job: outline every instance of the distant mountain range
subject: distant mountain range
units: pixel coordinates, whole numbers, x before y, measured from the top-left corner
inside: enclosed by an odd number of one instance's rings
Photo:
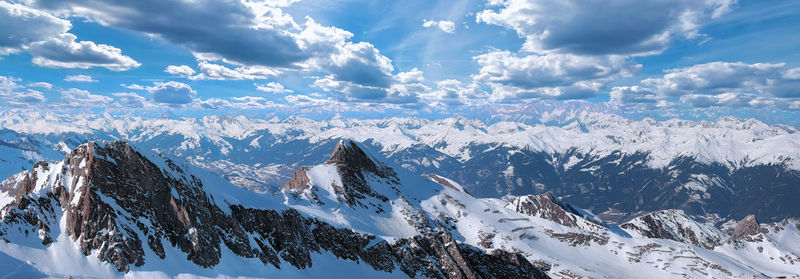
[[[58,116],[49,114],[3,112],[0,124],[0,148],[3,152],[1,178],[23,170],[39,160],[59,160],[64,152],[90,140],[126,140],[143,149],[154,150],[178,157],[221,176],[238,186],[261,192],[274,192],[290,178],[297,167],[322,163],[339,139],[351,139],[375,150],[392,163],[420,174],[437,174],[455,180],[474,196],[500,198],[506,195],[525,195],[552,192],[572,204],[590,210],[607,222],[618,224],[642,214],[657,210],[678,209],[718,226],[753,214],[761,220],[774,222],[788,216],[800,216],[800,206],[793,201],[800,191],[800,134],[796,128],[782,125],[768,125],[753,119],[743,121],[728,117],[714,122],[695,122],[683,120],[656,121],[649,119],[634,121],[611,114],[584,111],[555,125],[529,125],[516,122],[496,122],[489,124],[465,118],[430,120],[414,118],[396,118],[369,120],[332,119],[321,121],[293,117],[267,120],[216,116],[197,118],[118,118],[107,115]]]

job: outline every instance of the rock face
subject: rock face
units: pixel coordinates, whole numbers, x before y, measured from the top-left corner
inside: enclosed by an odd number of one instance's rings
[[[575,227],[578,225],[575,217],[578,213],[571,208],[564,206],[558,202],[552,194],[549,191],[548,193],[539,195],[528,195],[515,198],[509,205],[509,206],[516,211],[527,215],[534,216],[553,221],[566,226]]]
[[[525,215],[537,217],[555,222],[568,227],[583,227],[586,223],[590,224],[595,221],[585,217],[576,209],[570,205],[560,201],[550,192],[538,195],[529,195],[516,197],[511,201],[507,207]]]
[[[96,254],[99,260],[113,264],[122,273],[153,260],[144,257],[148,249],[162,259],[166,256],[165,247],[170,246],[186,254],[186,259],[202,267],[212,267],[220,263],[222,250],[226,248],[242,258],[257,258],[264,264],[280,268],[286,264],[302,269],[313,265],[310,253],[330,253],[344,261],[364,262],[376,270],[390,272],[399,270],[412,277],[423,276],[434,278],[492,278],[511,277],[548,278],[519,254],[497,251],[491,253],[455,242],[449,232],[427,233],[389,243],[374,236],[360,233],[305,216],[292,209],[281,210],[250,208],[236,204],[220,204],[205,189],[204,182],[170,159],[144,156],[126,143],[119,142],[87,143],[72,151],[63,161],[55,163],[37,163],[32,170],[14,176],[0,183],[0,192],[13,195],[13,200],[0,204],[0,237],[8,243],[38,236],[43,246],[49,245],[58,234],[64,233],[77,243],[85,256]],[[343,184],[338,190],[348,203],[355,204],[364,196],[379,198],[367,185],[365,172],[391,180],[394,174],[390,169],[374,163],[363,151],[351,143],[340,143],[329,161],[342,173]],[[302,190],[305,172],[299,171],[286,187]],[[59,221],[64,223],[63,233],[59,231]]]
[[[649,238],[669,239],[702,247],[707,249],[711,249],[720,244],[724,238],[724,234],[716,228],[710,225],[700,223],[690,218],[681,210],[664,210],[646,214],[635,218],[619,226],[631,235]]]
[[[748,215],[737,223],[731,236],[728,242],[732,241],[751,240],[755,236],[761,233],[766,233],[769,231],[765,228],[762,228],[758,221],[754,215]]]
[[[283,185],[281,189],[288,190],[305,190],[310,188],[310,180],[307,174],[307,167],[300,167],[294,174],[290,181]]]
[[[326,163],[335,166],[342,179],[341,185],[334,185],[334,190],[344,198],[345,202],[352,206],[356,204],[363,205],[358,201],[368,196],[376,198],[384,202],[388,200],[387,197],[373,191],[369,186],[367,179],[367,174],[371,174],[387,180],[391,183],[397,184],[399,182],[394,171],[390,168],[374,160],[351,140],[342,140],[336,146],[331,156]]]

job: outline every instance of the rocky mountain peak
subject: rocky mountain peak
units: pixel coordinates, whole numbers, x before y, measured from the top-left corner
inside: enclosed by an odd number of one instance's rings
[[[354,142],[348,139],[343,139],[338,142],[326,163],[327,164],[346,165],[352,168],[371,170],[377,169],[376,163],[371,159],[369,155]]]
[[[359,201],[367,197],[373,197],[383,202],[389,200],[386,196],[377,192],[371,188],[369,179],[374,178],[378,178],[382,183],[389,184],[399,184],[399,180],[394,170],[380,162],[376,161],[369,155],[357,144],[351,140],[341,140],[336,146],[332,154],[325,164],[330,165],[334,165],[341,179],[341,184],[334,184],[333,188],[337,195],[341,196],[348,205],[360,205],[363,207],[368,207]],[[296,174],[295,178],[302,180],[303,174]]]
[[[581,214],[574,208],[568,204],[563,203],[556,198],[550,191],[546,193],[537,195],[530,195],[515,197],[507,207],[508,207],[520,213],[553,221],[562,225],[573,227],[579,227],[579,219],[583,219]]]
[[[758,234],[764,232],[760,224],[755,216],[751,214],[745,217],[737,223],[731,236],[729,241],[742,240]]]
[[[663,210],[648,213],[632,219],[620,225],[620,227],[631,235],[652,238],[669,239],[710,249],[720,244],[724,237],[722,232],[716,228],[710,225],[701,223],[687,216],[683,210]]]

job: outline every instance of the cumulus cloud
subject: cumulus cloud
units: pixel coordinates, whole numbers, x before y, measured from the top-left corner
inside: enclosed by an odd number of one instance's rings
[[[315,80],[313,86],[321,89],[325,91],[340,95],[343,99],[348,101],[359,100],[367,101],[370,100],[379,100],[385,98],[387,95],[387,90],[383,88],[371,86],[366,86],[336,79],[335,75],[329,75]]]
[[[392,73],[394,69],[389,58],[380,54],[379,50],[369,43],[363,42],[358,43],[342,42],[331,56],[320,59],[316,59],[307,64],[308,68],[324,70],[332,73],[332,79],[364,86],[386,88],[390,86],[393,78]]]
[[[133,108],[143,108],[147,103],[147,99],[135,93],[122,92],[120,93],[112,93],[112,95],[118,99],[118,104],[124,107]]]
[[[211,99],[201,100],[196,103],[200,107],[206,109],[215,109],[228,108],[232,107],[231,103],[228,101],[223,99],[217,98],[209,98]]]
[[[441,20],[437,21],[435,20],[430,20],[425,19],[423,22],[422,26],[426,28],[436,28],[442,31],[447,33],[451,33],[451,34],[455,32],[455,24],[451,21],[445,20]]]
[[[262,1],[190,1],[168,0],[164,1],[140,0],[106,1],[94,0],[56,1],[29,2],[37,8],[61,15],[85,18],[102,25],[138,31],[187,48],[194,54],[199,64],[194,68],[177,66],[166,69],[168,73],[191,79],[240,80],[245,79],[265,79],[274,77],[285,71],[299,71],[316,76],[325,76],[327,80],[340,83],[346,98],[356,100],[363,96],[370,102],[382,102],[381,97],[394,97],[390,92],[397,82],[391,61],[369,42],[351,42],[352,33],[332,26],[322,26],[308,16],[303,24],[297,24],[294,19],[280,8],[291,4],[294,0]],[[398,102],[398,98],[389,98],[386,102]],[[218,60],[225,63],[211,63]]]
[[[615,87],[611,90],[610,95],[610,101],[621,104],[646,104],[657,103],[661,99],[654,90],[645,87],[637,86],[626,86],[622,87]]]
[[[537,98],[570,99],[591,97],[615,78],[630,76],[638,72],[641,66],[630,61],[624,57],[615,55],[605,56],[584,56],[568,54],[515,54],[508,51],[495,51],[474,57],[481,68],[474,78],[478,81],[489,83],[493,90],[493,98],[497,100],[508,100]]]
[[[85,75],[69,75],[65,77],[64,81],[71,82],[78,82],[95,83],[100,81],[94,80],[91,76]]]
[[[274,93],[278,94],[287,93],[291,93],[294,91],[284,88],[284,86],[283,85],[277,82],[268,82],[270,83],[263,84],[259,84],[257,83],[253,85],[255,85],[257,90],[269,93]]]
[[[667,70],[662,77],[650,78],[641,81],[642,86],[616,87],[611,91],[611,101],[623,104],[643,105],[662,104],[668,100],[677,99],[682,103],[692,107],[704,108],[711,107],[723,107],[738,108],[749,107],[754,108],[773,107],[783,109],[796,110],[796,104],[800,98],[800,76],[796,76],[799,68],[787,68],[783,62],[774,64],[762,63],[749,64],[740,62],[713,62]]]
[[[200,61],[198,65],[200,72],[196,75],[189,75],[185,76],[192,80],[242,80],[265,79],[271,78],[278,75],[282,72],[271,67],[257,66],[240,66],[232,69],[223,65],[211,63],[204,61]]]
[[[420,83],[424,81],[424,75],[422,71],[417,68],[413,68],[413,69],[407,72],[401,72],[397,74],[397,78],[400,83],[406,83],[404,84],[413,83]]]
[[[460,105],[466,103],[475,103],[480,100],[487,99],[490,95],[475,82],[465,85],[460,81],[452,79],[448,79],[437,82],[437,89],[429,93],[423,94],[424,98],[432,102],[438,102],[450,106]]]
[[[151,86],[145,88],[151,95],[152,101],[165,104],[172,107],[179,107],[183,105],[191,103],[195,98],[197,93],[187,84],[174,81],[169,81],[167,82],[156,82]]]
[[[12,77],[0,76],[0,95],[4,95],[9,94],[14,91],[23,87],[16,83],[20,80]]]
[[[73,1],[43,1],[34,3],[40,8],[60,13],[87,18],[102,25],[138,31],[156,36],[175,44],[184,46],[196,53],[212,53],[243,64],[274,66],[286,66],[306,59],[309,55],[300,49],[292,33],[297,27],[292,18],[273,5],[276,1],[263,2],[257,1],[219,1],[205,0],[195,1],[127,0],[119,1],[85,0]],[[283,1],[286,5],[292,1]]]
[[[7,104],[15,106],[27,106],[33,103],[40,103],[46,101],[46,99],[43,94],[39,91],[31,89],[27,89],[17,83],[21,81],[15,78],[0,76],[0,99],[5,100]]]
[[[0,18],[4,18],[0,25],[0,56],[27,50],[33,57],[33,63],[39,66],[57,68],[77,68],[104,67],[111,70],[118,71],[127,70],[141,65],[130,57],[123,55],[120,49],[104,44],[99,44],[89,41],[78,41],[76,36],[67,32],[72,27],[70,22],[56,17],[50,13],[19,4],[14,4],[4,1],[0,3]]]
[[[347,40],[353,36],[350,32],[338,28],[321,26],[309,18],[304,25],[305,30],[301,33],[300,41],[303,48],[316,53],[326,53],[301,64],[306,71],[321,71],[331,73],[315,80],[314,86],[336,94],[346,101],[383,102],[389,103],[404,102],[409,102],[413,99],[397,95],[391,88],[397,83],[397,79],[392,73],[394,69],[389,58],[381,54],[379,50],[369,43],[365,42],[354,43]]]
[[[20,52],[23,48],[31,43],[46,40],[68,31],[71,27],[70,21],[60,19],[46,12],[41,11],[22,5],[9,3],[5,1],[0,1],[0,18],[4,18],[0,23],[0,55]]]
[[[765,63],[750,64],[739,62],[712,62],[688,67],[667,70],[664,77],[645,79],[642,83],[658,90],[661,94],[671,96],[679,96],[692,93],[713,95],[730,92],[743,93],[757,93],[763,96],[786,97],[800,97],[800,78],[796,77],[795,73],[799,68],[787,69],[784,63],[771,64]]]
[[[616,54],[629,55],[658,53],[668,47],[671,41],[676,38],[694,38],[703,36],[698,29],[709,19],[718,17],[731,10],[735,0],[716,0],[698,1],[694,0],[656,1],[623,0],[619,1],[579,1],[575,0],[555,1],[511,0],[489,0],[491,8],[480,12],[476,16],[476,21],[505,27],[515,30],[518,35],[526,40],[522,49],[536,52],[555,50],[567,53],[595,55]]]
[[[178,66],[174,65],[169,65],[164,71],[164,72],[182,77],[186,78],[191,76],[195,74],[195,70],[190,67],[186,65],[182,65]]]
[[[121,50],[115,47],[103,44],[99,44],[89,41],[76,41],[77,37],[73,34],[65,33],[46,40],[32,43],[25,48],[33,57],[33,63],[40,66],[55,68],[73,68],[86,69],[92,67],[102,67],[114,71],[125,71],[130,69],[139,67],[141,64],[130,57],[123,55]]]
[[[134,90],[146,90],[146,87],[142,85],[138,84],[120,84],[122,87]]]
[[[90,93],[89,91],[75,88],[71,88],[66,90],[61,91],[61,103],[59,106],[74,108],[87,107],[106,107],[111,104],[113,99],[111,97],[100,95]]]

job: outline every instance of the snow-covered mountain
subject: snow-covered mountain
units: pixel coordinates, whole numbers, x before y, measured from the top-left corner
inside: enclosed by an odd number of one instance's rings
[[[753,216],[742,220],[731,235],[716,231],[715,236],[725,240],[701,248],[689,238],[652,236],[628,228],[605,224],[589,211],[573,206],[551,194],[506,197],[502,199],[474,197],[455,181],[439,175],[423,176],[388,161],[374,149],[349,141],[337,141],[327,159],[320,164],[299,167],[278,192],[258,194],[233,186],[225,180],[169,156],[135,148],[123,141],[102,143],[92,142],[78,146],[61,161],[36,163],[32,169],[12,176],[0,184],[0,252],[45,274],[112,277],[126,274],[136,276],[211,276],[298,277],[337,276],[464,278],[520,278],[637,277],[644,273],[653,278],[691,277],[746,278],[769,276],[795,276],[800,268],[800,221],[790,218],[777,223],[759,224]],[[662,228],[700,234],[706,225],[676,227],[669,221],[658,224]],[[678,210],[652,215],[673,220],[693,220]]]
[[[221,179],[157,154],[141,153],[124,142],[90,143],[81,145],[60,162],[38,163],[31,170],[14,175],[0,184],[0,236],[4,241],[0,246],[0,252],[27,263],[45,274],[63,276],[116,277],[127,273],[136,276],[176,276],[182,274],[209,276],[292,277],[316,277],[326,275],[385,277],[474,278],[520,277],[545,278],[544,274],[520,255],[502,250],[489,252],[456,241],[449,231],[432,224],[425,230],[399,237],[344,226],[339,222],[328,222],[325,214],[307,214],[304,207],[282,201],[290,196],[255,194],[234,186]],[[361,177],[367,170],[339,147],[330,159],[341,167],[340,171]],[[362,200],[362,191],[370,191],[372,185],[355,183],[343,178],[346,201]],[[390,169],[385,169],[386,176],[399,186],[399,182]],[[427,188],[422,192],[434,192],[436,188]]]
[[[194,165],[218,174],[238,186],[262,192],[275,192],[290,179],[299,166],[321,164],[339,139],[346,138],[361,142],[397,165],[417,173],[442,175],[456,181],[474,196],[498,198],[508,194],[520,196],[551,192],[574,205],[592,210],[603,220],[618,223],[651,211],[681,209],[689,215],[702,217],[717,225],[753,214],[763,220],[775,222],[787,216],[800,217],[800,207],[791,197],[800,195],[800,134],[796,128],[782,125],[767,125],[759,121],[722,118],[715,122],[678,120],[656,121],[649,119],[635,121],[600,112],[584,111],[570,118],[558,117],[558,125],[530,124],[504,121],[485,123],[475,119],[457,118],[434,120],[414,118],[313,120],[293,117],[267,120],[227,116],[149,119],[103,115],[78,115],[70,116],[41,113],[0,111],[0,146],[6,155],[1,158],[0,176],[5,177],[26,168],[32,163],[41,159],[58,160],[62,153],[88,140],[127,140],[146,150],[154,150],[185,159]]]

